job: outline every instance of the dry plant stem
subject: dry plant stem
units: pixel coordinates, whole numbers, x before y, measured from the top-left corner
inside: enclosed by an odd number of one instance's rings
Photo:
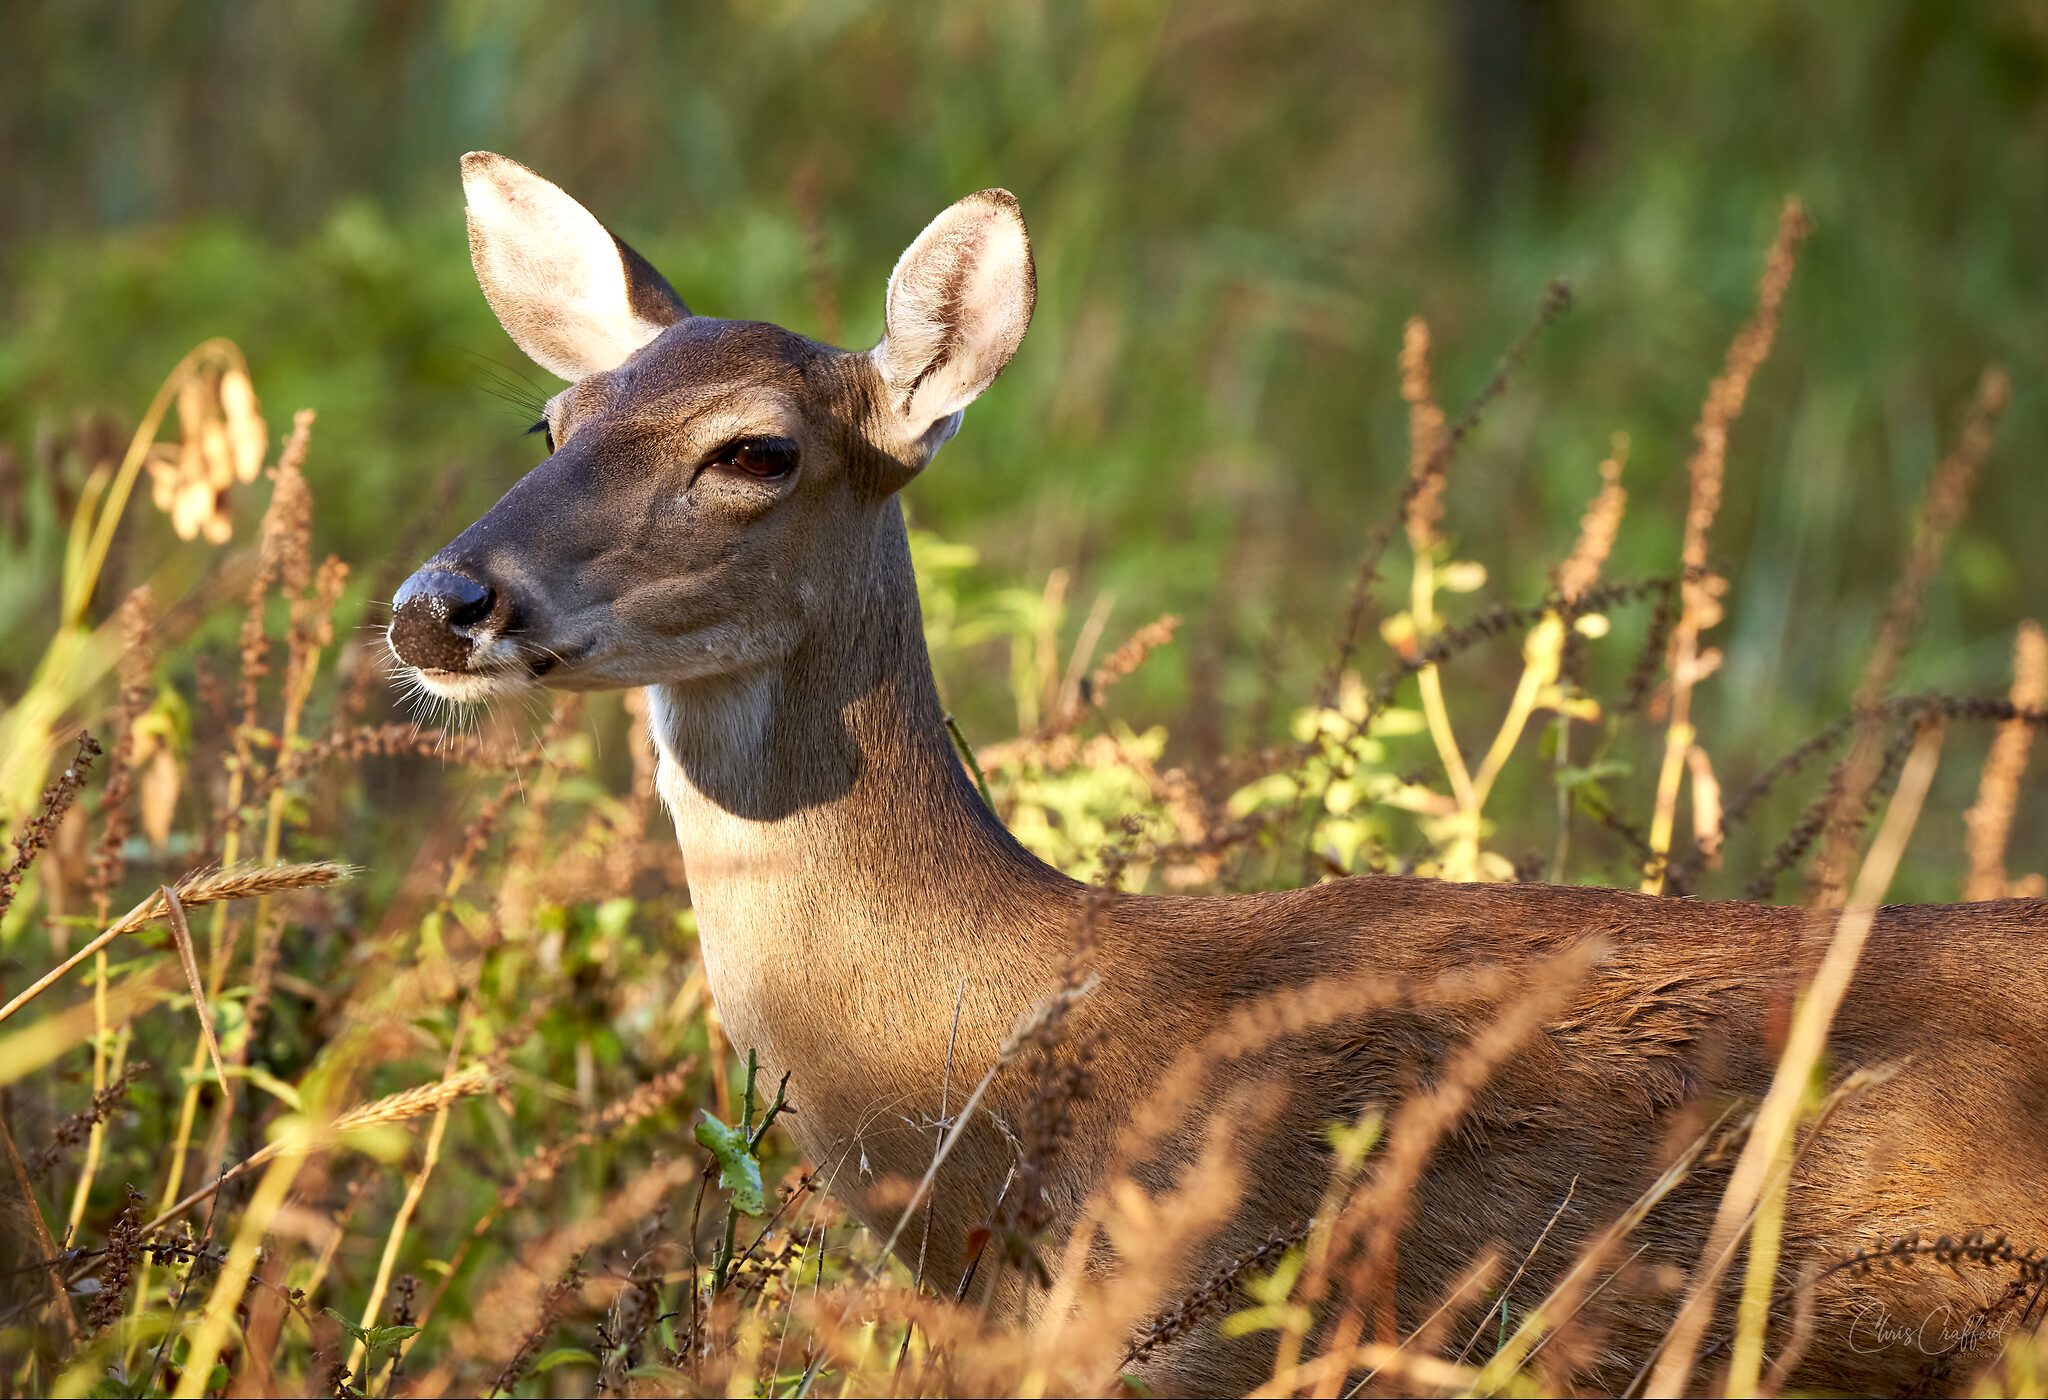
[[[1783,1232],[1783,1219],[1793,1161],[1794,1135],[1788,1131],[1777,1146],[1749,1231],[1749,1246],[1728,1373],[1723,1390],[1724,1396],[1744,1400],[1756,1394],[1763,1358],[1765,1331],[1771,1312]]]
[[[119,665],[120,693],[113,719],[115,729],[109,759],[109,774],[101,805],[103,820],[100,847],[93,860],[91,879],[95,923],[104,926],[111,920],[110,893],[125,867],[122,848],[130,829],[128,805],[133,785],[132,764],[135,724],[152,695],[154,596],[146,584],[130,592],[117,614],[124,627],[125,654]],[[109,965],[104,948],[94,953],[95,1023],[92,1045],[93,1102],[97,1104],[110,1081],[121,1073],[132,1036],[132,1024],[124,1023],[117,1034],[111,1030],[106,1013],[106,989]],[[67,1245],[78,1238],[104,1151],[107,1124],[102,1116],[94,1114],[64,1236]]]
[[[330,1218],[329,1229],[302,1288],[303,1294],[309,1299],[317,1298],[331,1268],[335,1256],[346,1237],[348,1227],[365,1194],[363,1181],[359,1178],[351,1184],[348,1196],[340,1211]]]
[[[1476,804],[1474,785],[1450,722],[1439,670],[1435,664],[1424,665],[1417,673],[1418,686],[1428,729],[1461,812],[1471,810]],[[1426,641],[1436,631],[1433,604],[1435,588],[1433,557],[1425,550],[1418,550],[1414,557],[1411,608],[1419,641]]]
[[[1353,1162],[1337,1157],[1304,1245],[1303,1267],[1291,1296],[1298,1300],[1302,1277],[1325,1277],[1343,1206],[1366,1163],[1363,1155]],[[1299,1360],[1313,1319],[1304,1308],[1289,1315],[1278,1336],[1275,1353],[1275,1373],[1291,1369]],[[1354,1133],[1363,1134],[1369,1127],[1375,1129],[1375,1139],[1384,1129],[1384,1120],[1378,1108],[1369,1108],[1351,1126]]]
[[[232,1101],[233,1096],[213,1024],[212,1009],[200,976],[184,910],[172,886],[163,886],[160,892],[166,903],[168,920],[182,965],[193,997],[203,1043],[213,1064],[221,1091],[225,1099]]]
[[[1063,1348],[1034,1347],[1031,1368],[1017,1393],[1024,1398],[1045,1394],[1054,1360],[1071,1357],[1095,1377],[1083,1393],[1103,1394],[1116,1373],[1111,1368],[1142,1319],[1157,1312],[1163,1292],[1181,1283],[1198,1247],[1228,1220],[1245,1190],[1245,1141],[1270,1124],[1271,1086],[1246,1084],[1227,1092],[1204,1125],[1200,1152],[1176,1171],[1166,1192],[1156,1196],[1129,1179],[1117,1182],[1110,1192],[1112,1208],[1103,1220],[1104,1231],[1126,1268],[1088,1300],[1088,1330]]]
[[[1850,901],[1837,920],[1833,938],[1795,1016],[1769,1090],[1758,1111],[1756,1124],[1730,1177],[1689,1292],[1666,1338],[1650,1378],[1648,1394],[1682,1394],[1712,1311],[1720,1277],[1768,1183],[1769,1172],[1793,1132],[1808,1084],[1825,1048],[1828,1031],[1847,992],[1880,904],[1917,820],[1938,762],[1942,730],[1928,725],[1917,738],[1884,821],[1859,872]]]
[[[451,1284],[458,1278],[467,1255],[476,1244],[488,1236],[496,1221],[521,1198],[532,1185],[550,1180],[576,1152],[610,1134],[629,1129],[682,1093],[701,1059],[694,1054],[586,1120],[577,1131],[531,1154],[513,1181],[500,1189],[494,1202],[475,1221],[467,1238],[458,1246],[438,1284],[414,1320],[424,1329]],[[399,1353],[401,1361],[408,1355],[414,1339],[407,1339]],[[701,988],[701,979],[692,979]]]
[[[1434,633],[1435,557],[1445,480],[1443,465],[1433,460],[1444,433],[1444,415],[1434,396],[1429,355],[1430,339],[1427,323],[1418,317],[1407,322],[1400,359],[1402,396],[1409,406],[1410,467],[1411,495],[1405,504],[1404,521],[1413,559],[1410,608],[1417,643],[1427,642]],[[1428,664],[1417,673],[1418,685],[1428,728],[1460,809],[1471,807],[1472,783],[1449,719],[1438,667]]]
[[[1344,1305],[1333,1324],[1329,1351],[1343,1354],[1356,1345],[1373,1305],[1391,1310],[1397,1241],[1412,1208],[1415,1189],[1438,1142],[1461,1119],[1494,1070],[1545,1022],[1605,952],[1605,943],[1588,938],[1550,961],[1501,1013],[1451,1058],[1437,1087],[1404,1103],[1391,1124],[1388,1148],[1374,1176],[1345,1203],[1336,1230],[1339,1239],[1361,1239],[1339,1297]],[[1313,1306],[1327,1294],[1333,1278],[1327,1270],[1304,1271],[1297,1298]]]
[[[1784,1167],[1787,1184],[1819,1142],[1839,1109],[1868,1090],[1888,1082],[1898,1074],[1902,1066],[1893,1064],[1855,1070],[1846,1076],[1829,1092],[1811,1115],[1811,1124]],[[1635,1394],[1658,1356],[1653,1352],[1622,1391],[1625,1396]],[[1762,1200],[1738,1228],[1737,1244],[1741,1243],[1741,1235],[1756,1227],[1766,1203]],[[1732,1333],[1708,1349],[1703,1360],[1711,1360],[1734,1340]],[[1781,1307],[1791,1295],[1791,1289],[1779,1289],[1773,1302]],[[1733,1259],[1732,1247],[1718,1261],[1724,1268]],[[1528,1353],[1531,1358],[1551,1339],[1547,1337]],[[1744,1129],[1754,1130],[1753,1114]],[[1602,1290],[1595,1290],[1588,1302]],[[1607,1283],[1614,1282],[1615,1275],[1611,1275]],[[1835,1268],[1845,1267],[1846,1263],[1838,1263]]]
[[[1863,669],[1853,706],[1859,719],[1851,749],[1838,768],[1840,796],[1825,815],[1819,852],[1810,875],[1811,902],[1831,908],[1840,903],[1845,874],[1860,832],[1865,800],[1885,761],[1881,708],[1918,626],[1924,592],[1938,568],[1947,539],[1961,519],[2011,393],[2006,373],[1994,366],[1983,371],[1958,441],[1934,467],[1921,501],[1913,539],[1904,568],[1891,591],[1875,643]]]
[[[941,1097],[937,1121],[942,1125],[949,1124],[950,1081],[953,1068],[961,1009],[963,1004],[966,981],[964,976],[956,986],[956,996],[941,1083]],[[931,1216],[928,1212],[920,1242],[917,1262],[913,1274],[912,1292],[922,1291],[930,1236]],[[910,1346],[913,1330],[906,1326],[902,1348],[899,1352],[896,1364],[899,1371]],[[934,1211],[936,1209],[936,1183],[932,1189]],[[935,1142],[935,1153],[943,1143],[942,1138]]]
[[[89,1037],[95,1018],[93,1004],[89,1001],[38,1020],[35,1024],[0,1038],[0,1088],[11,1084],[50,1065]],[[176,980],[168,967],[156,963],[116,982],[108,993],[108,1020],[117,1023],[167,999]]]
[[[324,885],[349,877],[352,868],[338,863],[321,861],[226,869],[188,876],[173,887],[176,897],[185,908],[246,898],[284,890]],[[84,960],[123,935],[133,933],[166,916],[168,908],[162,892],[153,893],[0,1009],[0,1023],[54,984]]]
[[[359,1326],[366,1331],[375,1325],[391,1280],[403,1239],[440,1157],[452,1100],[445,1100],[437,1107],[425,1141],[419,1168],[410,1181],[389,1232]],[[471,1018],[473,1001],[466,1000],[457,1018],[443,1079],[454,1079]],[[359,1337],[351,1347],[347,1366],[352,1373],[362,1365],[366,1348]]]
[[[108,1083],[109,1027],[106,1012],[106,990],[109,968],[104,949],[94,951],[93,1009],[95,1021],[92,1042],[92,1091],[95,1103]],[[96,1119],[89,1131],[85,1161],[75,1190],[63,1237],[67,1247],[77,1238],[97,1168],[104,1138],[103,1123]],[[96,913],[97,921],[104,923],[107,913],[105,897],[102,893]],[[128,1027],[123,1025],[124,1043]]]
[[[1436,1307],[1397,1343],[1397,1349],[1409,1355],[1435,1355],[1440,1351],[1441,1334],[1436,1330],[1440,1322],[1447,1323],[1461,1311],[1468,1298],[1491,1290],[1499,1270],[1500,1256],[1496,1250],[1486,1249],[1472,1259],[1453,1280]],[[1355,1400],[1372,1385],[1381,1373],[1367,1369],[1344,1395],[1344,1400]],[[1481,1327],[1495,1313],[1490,1305],[1482,1315]],[[1451,1359],[1452,1364],[1464,1364],[1463,1354]],[[1548,1225],[1538,1244],[1548,1234]]]
[[[18,1239],[17,1257],[31,1261],[51,1260],[57,1255],[26,1170],[5,1119],[0,1119],[0,1228]],[[48,1309],[56,1316],[67,1344],[76,1345],[79,1327],[67,1291],[57,1271],[34,1264],[29,1272],[42,1278],[49,1294]]]
[[[305,584],[311,501],[301,469],[308,452],[314,411],[302,409],[271,473],[274,488],[261,526],[259,567],[251,584],[241,635],[243,715],[234,737],[234,756],[227,810],[237,812],[253,765],[252,739],[257,727],[257,704],[260,682],[270,669],[267,663],[268,641],[264,628],[265,603],[273,583],[290,599],[295,616],[300,602],[291,595]],[[210,987],[218,996],[233,958],[236,930],[231,930],[226,906],[215,909],[210,931]],[[204,1155],[205,1175],[217,1175],[226,1152],[233,1105],[225,1099],[216,1110]],[[272,793],[262,860],[274,863],[280,850],[284,792]],[[295,747],[297,710],[289,693],[274,766]],[[261,940],[269,912],[268,901],[260,898],[253,924]],[[240,847],[238,822],[230,827],[226,840]],[[303,681],[310,684],[310,666]]]
[[[1575,1174],[1557,1208],[1500,1293],[1500,1313],[1504,1317],[1515,1286],[1522,1278],[1529,1264],[1540,1251],[1556,1224],[1570,1204],[1580,1177]],[[1461,1364],[1483,1335],[1487,1324],[1494,1315],[1494,1310],[1490,1309],[1481,1318],[1454,1359]]]
[[[1645,893],[1661,893],[1664,883],[1663,864],[1671,849],[1679,787],[1695,736],[1690,706],[1700,667],[1699,634],[1718,619],[1717,579],[1708,573],[1708,538],[1722,498],[1728,434],[1743,409],[1750,383],[1770,353],[1782,303],[1792,277],[1798,245],[1809,227],[1800,201],[1790,197],[1782,207],[1777,234],[1759,284],[1756,310],[1729,347],[1723,371],[1711,384],[1694,431],[1696,447],[1687,467],[1691,487],[1681,560],[1690,577],[1682,586],[1680,615],[1672,638],[1669,722],[1649,835],[1653,866],[1641,885]]]
[[[283,764],[284,756],[297,751],[303,714],[317,676],[322,647],[319,641],[335,600],[324,591],[345,581],[346,569],[331,574],[324,568],[310,598],[292,598],[292,658],[287,671],[286,692],[275,767]],[[310,496],[306,493],[300,471],[314,414],[302,409],[276,469],[281,485],[287,472],[299,482],[294,494],[310,512]],[[270,960],[275,936],[272,930],[270,900],[258,900],[254,918],[256,933],[256,975],[261,981],[252,998],[267,998]],[[280,787],[269,796],[262,860],[273,864],[279,856],[288,794]],[[302,627],[301,608],[323,612],[310,631]],[[303,536],[295,543],[301,551],[306,546],[304,522],[289,522]]]
[[[205,1061],[205,1042],[195,1044],[189,1063],[161,1199],[175,1200],[181,1191],[199,1105],[198,1075]],[[214,971],[224,980],[227,960],[221,955],[225,941],[225,907],[215,911],[210,930],[211,963]],[[227,809],[232,813],[239,808],[247,767],[246,762],[230,763]],[[139,1324],[145,1311],[151,1263],[146,1254],[138,1273],[132,1317]],[[236,822],[229,827],[221,848],[223,866],[233,865],[240,853],[240,825]],[[131,1328],[129,1348],[124,1354],[124,1364],[133,1358],[134,1339],[140,1336],[140,1327]],[[247,740],[238,733],[237,750],[245,749]]]
[[[1443,425],[1441,413],[1420,412],[1411,418],[1411,466],[1395,507],[1412,540],[1421,537],[1426,529],[1433,538],[1437,497],[1452,457],[1467,435],[1475,428],[1486,407],[1501,395],[1543,331],[1571,308],[1570,284],[1556,279],[1546,286],[1531,324],[1498,361],[1491,376],[1454,420]],[[1392,541],[1392,527],[1382,526],[1368,539],[1352,585],[1336,650],[1315,693],[1314,710],[1328,710],[1335,704],[1345,672],[1356,654],[1370,594],[1379,577],[1380,564]],[[1411,323],[1407,352],[1404,356],[1405,391],[1417,406],[1428,399],[1426,330],[1419,321]],[[1297,760],[1296,797],[1307,797],[1307,781],[1298,770],[1325,745],[1326,741],[1320,731],[1308,741]],[[1302,846],[1306,870],[1313,871],[1312,824]],[[1429,443],[1426,454],[1420,450],[1425,437]]]
[[[419,1202],[438,1163],[451,1106],[446,1101],[437,1108],[424,1145],[421,1163],[411,1182],[390,1228],[360,1325],[365,1330],[375,1325],[404,1239]],[[471,827],[463,847],[452,864],[441,895],[443,907],[452,900],[467,879],[471,865],[489,839],[489,831],[502,807],[518,787],[516,773],[514,781],[504,786]],[[443,1079],[454,1077],[477,1001],[473,976],[456,1019]],[[349,1368],[352,1372],[360,1366],[366,1349],[359,1339],[350,1348]]]
[[[1444,859],[1445,877],[1458,880],[1478,879],[1484,808],[1492,789],[1520,741],[1546,689],[1558,683],[1571,619],[1563,610],[1549,610],[1536,621],[1524,643],[1524,664],[1511,703],[1475,774],[1467,769],[1450,722],[1438,665],[1432,661],[1419,668],[1417,677],[1426,723],[1449,780],[1460,818],[1461,832]],[[1590,505],[1571,554],[1559,569],[1559,594],[1569,606],[1595,583],[1611,546],[1627,496],[1618,484],[1627,449],[1627,438],[1617,434],[1611,455],[1602,465],[1603,488]],[[1433,557],[1411,520],[1410,538],[1417,541],[1411,610],[1418,642],[1425,644],[1435,635]],[[1560,844],[1554,863],[1560,873],[1569,809],[1561,787]],[[1560,713],[1561,727],[1569,718]]]
[[[256,1265],[258,1250],[306,1159],[304,1153],[291,1153],[273,1161],[245,1209],[190,1346],[176,1394],[179,1400],[199,1400],[210,1389],[212,1369],[235,1321],[236,1312]]]
[[[1199,1043],[1182,1051],[1155,1081],[1148,1096],[1133,1107],[1098,1177],[1098,1185],[1078,1210],[1041,1316],[1049,1320],[1040,1344],[1049,1352],[1059,1350],[1074,1303],[1084,1285],[1086,1260],[1112,1211],[1111,1184],[1128,1179],[1184,1120],[1186,1105],[1199,1100],[1213,1071],[1290,1036],[1399,1005],[1457,1004],[1499,993],[1508,983],[1500,968],[1456,968],[1421,983],[1378,975],[1326,977],[1305,985],[1278,990],[1238,1009]]]
[[[55,836],[85,782],[95,758],[101,754],[102,748],[89,732],[80,731],[71,761],[43,790],[33,815],[22,821],[11,836],[14,857],[0,872],[0,917],[11,909],[20,887],[38,856]]]
[[[878,1279],[902,1234],[932,1188],[938,1171],[960,1139],[985,1094],[999,1072],[1025,1049],[1031,1031],[1050,1017],[1062,1014],[1092,993],[1098,981],[1092,973],[1084,981],[1055,993],[1032,1011],[1000,1049],[998,1057],[968,1097],[952,1127],[934,1153],[933,1159],[867,1275],[870,1283]]]
[[[533,1315],[548,1280],[558,1278],[569,1263],[630,1225],[645,1221],[670,1191],[684,1185],[699,1173],[696,1160],[683,1156],[649,1166],[608,1195],[602,1212],[570,1223],[524,1248],[518,1259],[472,1290],[471,1320],[459,1324],[443,1357],[462,1357],[487,1368],[502,1355],[495,1344],[503,1340],[506,1327],[524,1326]],[[444,1359],[430,1375],[414,1382],[414,1394],[442,1395],[456,1381],[452,1363]]]
[[[1602,485],[1588,506],[1572,549],[1557,571],[1557,591],[1566,608],[1546,614],[1531,630],[1524,644],[1524,668],[1509,710],[1480,768],[1468,835],[1476,851],[1480,834],[1478,814],[1526,727],[1545,688],[1556,684],[1562,675],[1570,627],[1578,616],[1576,609],[1596,583],[1613,546],[1628,497],[1620,482],[1630,445],[1626,434],[1616,433],[1609,454],[1599,467]],[[1561,777],[1569,762],[1569,709],[1560,705],[1557,716],[1558,836],[1552,862],[1552,882],[1563,881],[1569,839],[1571,800]]]
[[[1479,814],[1527,725],[1543,690],[1558,680],[1567,626],[1563,617],[1554,611],[1538,623],[1524,644],[1525,664],[1509,708],[1473,782],[1471,839],[1477,844]]]
[[[2025,722],[2008,721],[2000,725],[1981,773],[1977,797],[1965,817],[1970,870],[1962,898],[1973,901],[2003,898],[2010,892],[2004,858],[2034,735]],[[2048,706],[2048,636],[2037,622],[2023,622],[2015,640],[2014,679],[2009,697],[2016,708],[2030,710]]]
[[[1249,1393],[1248,1400],[1281,1400],[1309,1389],[1326,1390],[1356,1370],[1368,1367],[1395,1381],[1408,1382],[1419,1389],[1456,1394],[1472,1393],[1481,1373],[1439,1358],[1408,1353],[1396,1345],[1363,1341],[1341,1352],[1327,1353],[1309,1361],[1280,1370],[1265,1383]]]
[[[1529,1359],[1600,1290],[1587,1291],[1586,1285],[1628,1235],[1690,1174],[1725,1122],[1725,1117],[1708,1127],[1592,1244],[1581,1249],[1572,1266],[1547,1297],[1525,1314],[1521,1323],[1484,1366],[1469,1393],[1481,1396],[1494,1394],[1511,1385]]]
[[[104,1155],[106,1121],[102,1118],[94,1121],[89,1131],[86,1152],[66,1226],[65,1241],[67,1245],[75,1244],[79,1237],[92,1188]],[[133,1025],[125,1022],[114,1035],[112,1051],[105,1058],[104,1074],[96,1074],[94,1085],[95,1103],[109,1083],[118,1081],[125,1069],[132,1038]],[[106,974],[104,956],[96,954],[97,974],[94,1001],[96,1036],[104,1036],[107,1018]]]
[[[1809,1266],[1793,1289],[1794,1314],[1790,1334],[1774,1359],[1771,1372],[1765,1379],[1759,1394],[1775,1397],[1782,1393],[1791,1375],[1808,1351],[1813,1337],[1816,1311],[1814,1303],[1813,1286],[1818,1271]]]

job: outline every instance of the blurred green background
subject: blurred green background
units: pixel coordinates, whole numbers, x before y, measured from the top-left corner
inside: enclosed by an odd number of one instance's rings
[[[275,435],[296,406],[315,407],[316,544],[355,563],[361,592],[388,586],[501,493],[541,452],[497,390],[506,374],[546,385],[493,324],[468,268],[455,160],[471,147],[507,152],[565,186],[659,265],[700,312],[771,320],[848,345],[872,341],[893,256],[951,198],[996,183],[1020,195],[1038,246],[1041,306],[1023,353],[909,499],[917,524],[981,551],[962,589],[1039,588],[1055,567],[1072,571],[1067,638],[1101,592],[1116,594],[1109,639],[1169,608],[1188,626],[1118,697],[1120,714],[1169,723],[1176,755],[1197,760],[1275,736],[1329,659],[1358,552],[1399,488],[1408,457],[1395,362],[1407,316],[1432,324],[1439,395],[1454,412],[1526,323],[1548,277],[1569,277],[1577,298],[1453,465],[1447,525],[1459,555],[1489,564],[1488,596],[1533,601],[1569,540],[1613,432],[1630,434],[1632,502],[1611,576],[1669,573],[1677,557],[1692,419],[1752,293],[1782,197],[1797,192],[1814,218],[1777,349],[1735,434],[1715,555],[1735,585],[1717,642],[1729,662],[1699,693],[1702,734],[1732,782],[1843,709],[1907,539],[1912,508],[1986,361],[2009,367],[2016,393],[1976,505],[1933,592],[1906,685],[2003,692],[2014,624],[2048,600],[2040,463],[2048,350],[2048,6],[2019,4],[1309,3],[677,4],[151,4],[74,0],[0,7],[12,74],[0,93],[0,442],[8,446],[0,590],[0,692],[17,693],[48,629],[65,502],[37,468],[82,410],[109,413],[124,433],[175,358],[206,335],[244,346]],[[977,739],[1015,728],[1004,655],[986,646],[941,658],[948,695]],[[1452,704],[1481,740],[1519,663],[1511,643],[1472,661]],[[1609,679],[1626,669],[1638,616],[1600,648]],[[2042,834],[2023,825],[2015,868],[2039,866]]]

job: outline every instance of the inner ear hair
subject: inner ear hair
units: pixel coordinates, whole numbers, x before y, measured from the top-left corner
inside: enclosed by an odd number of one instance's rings
[[[506,332],[538,365],[572,382],[613,367],[691,312],[674,290],[647,261],[562,190],[515,161],[488,152],[472,152],[462,160],[472,260],[481,287]]]
[[[885,337],[874,353],[888,402],[907,446],[921,446],[936,432],[932,450],[951,433],[940,428],[984,391],[1016,352],[1035,308],[1036,281],[1028,234],[1016,199],[1005,190],[989,189],[959,200],[930,224],[901,256],[892,274],[887,292]]]

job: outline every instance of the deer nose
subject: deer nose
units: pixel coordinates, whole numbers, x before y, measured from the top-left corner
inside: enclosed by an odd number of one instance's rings
[[[498,597],[490,587],[452,569],[428,568],[414,574],[400,588],[394,600],[394,611],[389,633],[390,643],[402,662],[423,669],[459,671],[468,667],[474,639],[472,629],[492,616]]]

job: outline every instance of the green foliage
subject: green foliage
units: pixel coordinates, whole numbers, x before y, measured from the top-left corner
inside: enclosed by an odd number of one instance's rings
[[[312,18],[200,4],[171,26],[100,0],[6,7],[6,51],[37,54],[36,79],[7,86],[9,168],[27,197],[0,211],[0,439],[24,449],[78,405],[129,413],[168,361],[207,332],[242,342],[272,407],[315,406],[334,450],[314,462],[324,544],[378,572],[400,567],[390,522],[469,519],[535,459],[523,414],[489,397],[501,377],[551,390],[494,328],[468,274],[453,160],[468,147],[503,148],[565,184],[656,260],[703,311],[772,319],[858,345],[874,335],[890,260],[945,199],[988,183],[1018,190],[1036,233],[1042,300],[1025,353],[909,497],[920,521],[987,559],[962,585],[992,595],[1071,567],[1075,600],[1114,593],[1118,617],[1203,616],[1226,713],[1243,716],[1270,681],[1298,695],[1313,681],[1362,535],[1398,484],[1402,411],[1392,364],[1408,314],[1436,326],[1447,402],[1477,384],[1547,276],[1570,275],[1579,302],[1461,461],[1449,525],[1464,555],[1492,560],[1504,596],[1533,597],[1549,560],[1519,541],[1568,538],[1592,464],[1616,428],[1638,444],[1631,482],[1656,522],[1624,539],[1618,573],[1658,572],[1674,555],[1688,433],[1701,387],[1747,302],[1756,253],[1780,196],[1799,191],[1817,220],[1778,361],[1741,427],[1717,553],[1742,584],[1723,641],[1729,685],[1709,717],[1731,750],[1778,752],[1840,710],[1889,581],[1908,511],[1953,406],[1984,360],[2004,359],[2022,386],[2048,382],[2039,325],[2048,291],[2033,232],[2048,223],[2048,186],[2036,177],[2048,44],[2025,6],[1696,7],[1683,25],[1597,3],[1542,5],[1512,35],[1474,36],[1428,8],[1362,20],[1348,4],[974,6],[929,23],[882,4],[685,8],[452,7],[388,25],[350,7]],[[2000,680],[2013,615],[2048,591],[2048,560],[2027,545],[2031,482],[2004,456],[1935,595],[1921,675],[1976,689]],[[945,666],[948,699],[970,737],[1008,732],[1037,696],[1009,682],[997,643],[963,647]],[[0,560],[0,684],[13,683],[49,579],[50,535]],[[1204,700],[1177,658],[1134,677],[1126,711],[1139,732]],[[2039,441],[2048,405],[2023,389],[2007,440]]]
[[[393,1357],[402,1345],[421,1331],[420,1327],[408,1325],[383,1325],[366,1328],[359,1326],[333,1308],[325,1308],[323,1312],[337,1323],[345,1335],[364,1347],[364,1362],[354,1373],[339,1384],[347,1395],[361,1397],[370,1393],[366,1388],[369,1379],[385,1361]],[[224,1367],[219,1382],[225,1384],[227,1377]]]
[[[751,1134],[727,1125],[705,1110],[694,1130],[696,1141],[711,1153],[719,1168],[719,1185],[732,1193],[732,1207],[743,1214],[759,1218],[765,1210],[760,1163],[755,1154]]]

